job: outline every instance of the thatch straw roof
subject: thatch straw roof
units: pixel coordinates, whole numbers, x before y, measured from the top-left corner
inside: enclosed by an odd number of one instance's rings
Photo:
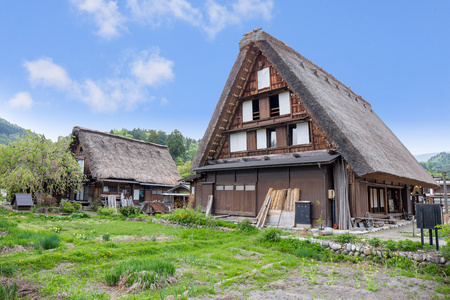
[[[253,47],[262,52],[276,69],[292,91],[303,99],[303,103],[307,111],[328,137],[332,141],[338,146],[338,151],[350,165],[357,175],[365,177],[428,187],[435,186],[435,182],[425,169],[419,164],[408,150],[376,114],[372,109],[371,105],[331,75],[277,39],[262,31],[246,34],[239,44],[240,52],[230,74],[226,84],[192,165],[193,169],[205,165],[211,139],[219,126],[219,120],[226,103],[232,96],[232,91],[236,83],[236,76],[239,72],[249,52],[249,46]]]
[[[169,153],[167,146],[160,145],[102,132],[79,127],[74,127],[72,133],[76,138],[73,143],[80,143],[83,150],[83,154],[86,159],[93,178],[98,180],[111,179],[131,180],[144,183],[167,185],[175,186],[181,178],[177,170],[176,165]]]

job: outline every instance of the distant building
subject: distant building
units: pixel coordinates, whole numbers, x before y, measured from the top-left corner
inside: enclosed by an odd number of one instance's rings
[[[429,188],[424,188],[423,191],[427,199],[430,203],[441,204],[445,205],[444,192],[444,184],[443,177],[437,176],[433,176],[434,179],[439,186],[433,189]],[[447,197],[450,202],[450,180],[447,176],[446,178],[447,190]]]
[[[99,198],[116,195],[119,200],[122,194],[127,198],[131,196],[135,204],[157,200],[162,201],[164,192],[177,186],[181,177],[178,172],[175,163],[169,153],[167,146],[142,141],[102,132],[79,127],[74,127],[72,134],[75,137],[71,147],[80,166],[89,181],[79,192],[72,193],[71,199],[87,204]]]

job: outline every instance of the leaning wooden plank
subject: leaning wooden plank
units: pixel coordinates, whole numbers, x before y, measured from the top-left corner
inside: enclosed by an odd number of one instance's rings
[[[268,209],[269,209],[271,197],[272,197],[270,194],[267,200],[262,207],[260,211],[260,215],[258,219],[257,218],[257,222],[256,226],[258,227],[261,226],[262,220],[265,214],[267,214]]]
[[[279,201],[277,204],[277,208],[280,210],[284,209],[283,208],[287,193],[287,190],[286,189],[282,189],[280,194]]]
[[[286,201],[285,200],[284,210],[285,210],[289,211],[290,209],[290,203],[291,199],[292,189],[289,188],[287,192]]]
[[[270,204],[271,204],[273,192],[269,197],[260,219],[259,220],[259,227],[265,226],[264,225],[266,221],[266,218],[269,211]]]
[[[209,195],[208,197],[208,201],[205,215],[208,216],[211,214],[212,207],[213,201],[213,195]]]
[[[257,220],[258,219],[261,217],[262,211],[263,211],[265,206],[268,201],[268,200],[274,189],[273,188],[269,188],[268,192],[263,203],[263,205],[262,205],[260,210],[257,216]]]

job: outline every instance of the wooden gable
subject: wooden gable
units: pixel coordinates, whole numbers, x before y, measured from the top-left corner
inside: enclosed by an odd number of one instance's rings
[[[318,150],[323,150],[335,148],[332,142],[328,141],[322,131],[307,112],[303,104],[303,100],[292,92],[274,67],[264,55],[259,50],[257,55],[247,81],[243,88],[242,95],[237,102],[234,112],[229,125],[228,130],[224,131],[225,137],[219,151],[214,158],[219,159],[260,155],[287,153]],[[298,145],[289,145],[289,127],[299,122],[309,122],[310,140],[310,144]],[[280,116],[271,117],[269,111],[270,105],[269,100],[271,96],[288,92],[290,97],[289,110],[289,114],[285,114]],[[266,128],[275,128],[278,143],[277,147],[260,149],[257,149],[256,130]],[[259,111],[258,120],[244,121],[243,110],[243,102],[258,101],[259,105]],[[243,151],[231,151],[230,146],[230,135],[239,133],[245,131],[247,132],[246,140],[247,150]],[[262,89],[258,89],[258,72],[268,68],[269,72],[270,83],[268,87]]]

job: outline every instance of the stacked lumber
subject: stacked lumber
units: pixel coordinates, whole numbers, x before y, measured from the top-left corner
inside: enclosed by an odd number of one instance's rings
[[[293,212],[295,209],[295,201],[298,201],[300,196],[300,191],[298,188],[290,189],[275,190],[272,188],[270,188],[267,194],[264,202],[257,216],[257,227],[263,227],[266,223],[268,214],[274,214],[279,216],[278,221],[278,225],[281,218],[282,211],[286,211]]]

